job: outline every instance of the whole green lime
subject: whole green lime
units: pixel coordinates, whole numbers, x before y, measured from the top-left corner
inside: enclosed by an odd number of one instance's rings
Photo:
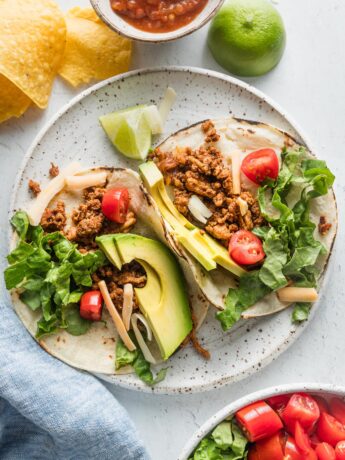
[[[208,45],[216,61],[224,68],[234,74],[241,76],[258,76],[266,73],[278,64],[284,52],[286,35],[283,21],[279,13],[268,0],[228,0],[223,6],[213,20],[210,27],[208,37]]]

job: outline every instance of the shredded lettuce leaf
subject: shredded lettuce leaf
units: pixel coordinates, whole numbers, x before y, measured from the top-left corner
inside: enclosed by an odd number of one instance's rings
[[[138,348],[133,351],[129,351],[123,342],[119,337],[116,344],[116,355],[115,366],[116,370],[127,365],[132,366],[137,376],[144,382],[148,385],[152,386],[164,380],[168,369],[165,368],[158,371],[155,377],[154,377],[152,372],[150,363],[146,361],[146,360],[138,344],[132,331],[129,334],[132,340]]]
[[[202,439],[198,446],[189,460],[243,460],[247,458],[248,444],[248,440],[234,420],[229,421],[222,421],[209,435]]]
[[[59,231],[45,235],[41,226],[31,226],[25,212],[19,211],[13,217],[11,221],[20,238],[18,245],[7,257],[9,264],[4,273],[5,281],[7,289],[20,288],[20,298],[28,307],[34,311],[41,309],[42,316],[37,325],[36,338],[56,332],[60,328],[64,328],[72,334],[79,335],[86,332],[90,326],[85,320],[77,322],[74,304],[78,302],[86,287],[90,287],[92,283],[91,274],[107,262],[103,253],[99,250],[85,254],[79,252],[76,245],[67,240]]]
[[[325,254],[326,250],[324,246],[314,238],[315,225],[310,218],[310,203],[314,198],[327,194],[334,181],[334,176],[323,161],[306,158],[306,150],[302,147],[296,150],[282,150],[282,166],[276,181],[269,181],[258,189],[258,197],[261,213],[270,226],[256,228],[253,232],[262,239],[266,258],[261,268],[247,273],[240,278],[238,288],[230,289],[225,300],[225,310],[217,313],[217,317],[225,331],[230,328],[240,319],[242,312],[269,293],[287,285],[292,280],[295,286],[308,287],[315,287],[320,273],[317,267],[317,262],[320,255]],[[306,307],[299,307],[293,315],[293,321],[302,321],[308,318]],[[287,199],[291,193],[295,193],[297,197],[295,204],[289,207]]]

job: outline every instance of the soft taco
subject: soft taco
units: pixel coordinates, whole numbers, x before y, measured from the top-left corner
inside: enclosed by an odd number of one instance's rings
[[[138,174],[128,169],[96,168],[81,171],[80,165],[72,164],[60,172],[54,165],[49,172],[55,176],[41,192],[39,183],[30,180],[30,188],[36,195],[24,210],[17,211],[11,221],[15,230],[11,252],[8,257],[9,265],[5,272],[6,287],[11,290],[14,308],[25,326],[45,350],[72,366],[93,372],[109,374],[135,371],[147,384],[153,384],[164,377],[164,371],[153,376],[149,365],[166,361],[201,324],[207,312],[208,304],[202,297],[194,279],[186,285],[182,270],[167,244],[171,237],[155,203],[143,187]]]
[[[140,166],[140,173],[146,187],[156,202],[171,236],[172,248],[185,260],[196,282],[205,296],[218,310],[217,317],[221,322],[223,329],[228,329],[242,317],[247,318],[275,313],[294,303],[293,320],[298,321],[306,319],[311,305],[317,300],[321,277],[325,269],[337,231],[337,214],[335,197],[332,188],[334,177],[323,161],[319,160],[306,148],[286,133],[268,124],[231,118],[203,121],[173,134],[151,152],[149,161]]]

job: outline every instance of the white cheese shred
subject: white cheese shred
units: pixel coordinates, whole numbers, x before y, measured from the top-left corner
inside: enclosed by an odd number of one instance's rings
[[[241,192],[241,182],[240,184],[241,178],[241,154],[239,150],[236,150],[232,152],[231,156],[232,174],[233,190],[233,194],[235,194],[239,195]]]
[[[140,348],[146,360],[152,364],[156,364],[157,362],[153,356],[147,345],[139,328],[138,327],[138,319],[144,325],[147,332],[147,337],[150,342],[152,339],[152,333],[150,328],[143,315],[142,314],[134,313],[132,316],[131,321],[132,327],[136,338]]]
[[[160,104],[158,108],[159,113],[161,117],[162,123],[162,125],[164,125],[168,117],[168,115],[176,99],[177,95],[174,89],[170,87],[168,87],[165,92],[163,99]]]
[[[192,215],[199,221],[204,224],[206,224],[209,217],[211,217],[212,213],[201,200],[198,196],[194,195],[192,195],[189,200],[188,203],[188,208]]]
[[[133,308],[133,300],[134,294],[133,285],[129,283],[128,283],[123,286],[123,301],[122,316],[123,322],[127,331],[129,331],[130,327],[130,322],[132,314]]]
[[[92,172],[88,174],[80,175],[71,175],[66,177],[65,181],[67,189],[71,191],[79,191],[89,187],[97,186],[101,186],[105,184],[107,178],[107,174],[106,170],[101,172]]]
[[[318,294],[315,288],[296,287],[290,286],[292,287],[285,287],[278,290],[277,293],[279,300],[285,302],[314,302],[318,300]]]
[[[136,350],[136,346],[131,339],[119,314],[113,303],[109,293],[108,289],[104,280],[101,280],[98,284],[100,290],[105,304],[108,311],[114,323],[116,329],[118,333],[128,350],[132,351]]]

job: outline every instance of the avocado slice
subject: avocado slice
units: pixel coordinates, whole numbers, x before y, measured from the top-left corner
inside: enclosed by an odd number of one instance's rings
[[[154,162],[150,161],[139,166],[139,171],[145,185],[147,187],[160,210],[163,216],[171,226],[176,234],[177,239],[199,262],[207,271],[215,269],[218,264],[238,277],[244,274],[245,270],[234,262],[230,257],[226,249],[213,239],[212,237],[190,223],[176,208],[169,196],[165,188],[164,179],[162,174]]]
[[[147,284],[142,288],[134,288],[140,308],[151,328],[160,350],[163,360],[168,359],[179,346],[192,329],[192,322],[187,293],[181,268],[168,248],[160,242],[134,234],[114,234],[97,237],[96,241],[111,262],[117,266],[118,259],[122,265],[130,262],[134,259],[144,267],[147,275]]]

